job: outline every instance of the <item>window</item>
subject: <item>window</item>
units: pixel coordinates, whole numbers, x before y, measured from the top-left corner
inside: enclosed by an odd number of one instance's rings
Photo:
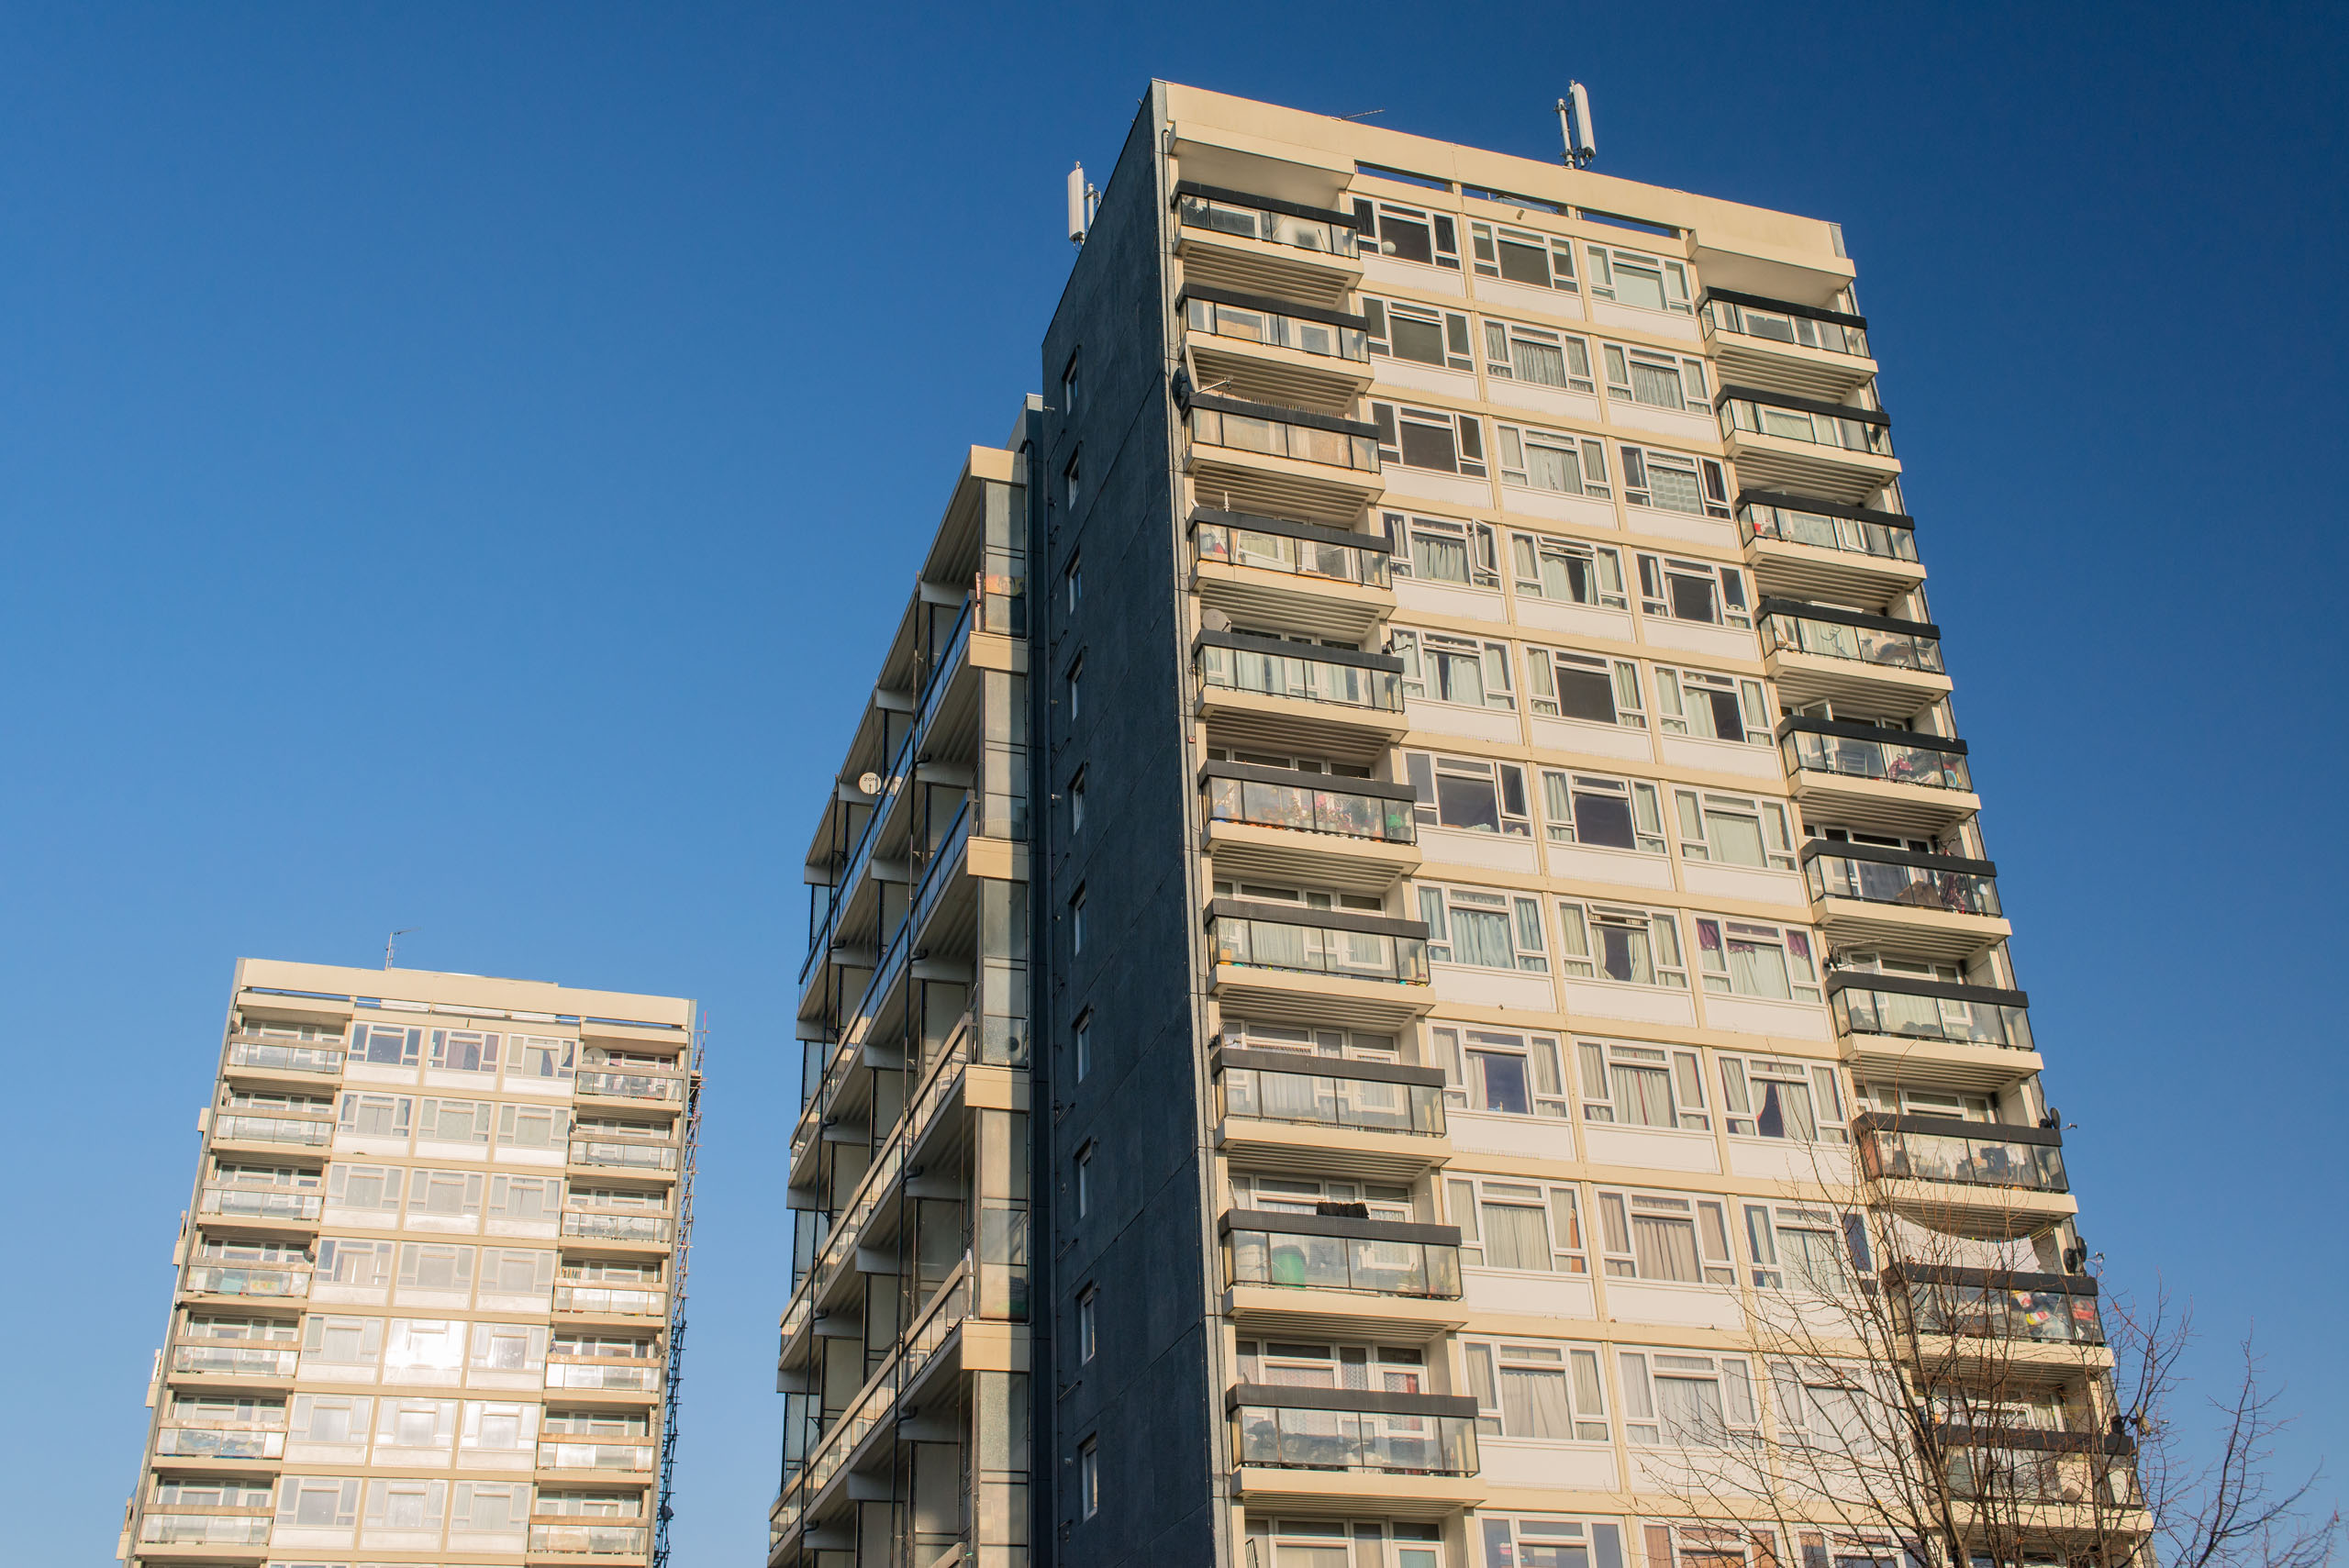
[[[507,1105],[499,1107],[498,1146],[544,1149],[561,1147],[568,1132],[569,1113],[561,1107]]]
[[[528,1487],[516,1483],[456,1482],[451,1520],[451,1530],[483,1532],[502,1530],[528,1523],[529,1510]]]
[[[1750,629],[1752,624],[1742,573],[1737,568],[1642,554],[1637,556],[1644,614],[1677,619]]]
[[[1531,836],[1523,768],[1520,764],[1408,751],[1404,760],[1415,794],[1415,818],[1420,825],[1524,837]]]
[[[1782,803],[1677,788],[1674,793],[1682,857],[1730,865],[1792,870],[1795,862],[1787,809]]]
[[[488,1102],[432,1097],[421,1100],[417,1129],[417,1141],[485,1145],[489,1140],[495,1106]]]
[[[1636,668],[1631,662],[1572,651],[1534,647],[1527,649],[1531,711],[1540,715],[1642,728],[1647,726]]]
[[[1078,1015],[1072,1029],[1072,1043],[1074,1073],[1077,1081],[1082,1082],[1088,1076],[1092,1064],[1091,1033],[1092,1029],[1092,1011],[1087,1009]]]
[[[1425,1390],[1426,1368],[1424,1352],[1415,1348],[1317,1342],[1263,1341],[1242,1339],[1236,1345],[1241,1382],[1263,1385],[1372,1390],[1393,1393],[1418,1393]]]
[[[1364,296],[1369,352],[1457,371],[1473,372],[1475,365],[1471,350],[1468,316],[1406,302]]]
[[[289,1435],[294,1440],[322,1445],[346,1445],[364,1443],[372,1423],[373,1400],[370,1397],[298,1394],[291,1402]]]
[[[1698,1131],[1709,1130],[1699,1058],[1696,1051],[1584,1040],[1576,1043],[1586,1121]]]
[[[553,1219],[560,1207],[561,1184],[558,1178],[498,1175],[489,1178],[487,1209],[492,1218],[526,1221]]]
[[[1718,1446],[1755,1434],[1757,1424],[1750,1362],[1743,1357],[1622,1351],[1618,1353],[1628,1435],[1632,1443]]]
[[[1065,509],[1073,515],[1077,508],[1081,492],[1081,447],[1071,457],[1063,473],[1063,500]]]
[[[1761,745],[1769,743],[1771,728],[1765,689],[1759,680],[1733,678],[1720,673],[1660,666],[1655,667],[1661,728],[1664,732]]]
[[[473,1274],[476,1250],[469,1245],[407,1243],[401,1247],[399,1283],[405,1288],[469,1291]]]
[[[1419,887],[1419,917],[1429,925],[1428,953],[1431,962],[1545,973],[1548,968],[1538,900],[1531,895],[1513,895],[1469,888],[1424,885]]]
[[[396,1213],[400,1207],[406,1173],[401,1168],[354,1164],[347,1165],[338,1162],[330,1164],[327,1172],[327,1203],[331,1207]]]
[[[510,1035],[507,1061],[509,1079],[518,1076],[528,1079],[567,1080],[573,1076],[578,1041],[570,1038]]]
[[[1562,494],[1604,497],[1611,494],[1604,446],[1598,440],[1508,423],[1497,423],[1500,447],[1501,478],[1506,484]]]
[[[1079,371],[1081,354],[1080,350],[1072,354],[1064,369],[1061,383],[1062,404],[1061,408],[1064,423],[1074,418],[1079,410],[1081,386]]]
[[[355,1523],[362,1485],[360,1479],[289,1475],[280,1482],[276,1519],[278,1525],[300,1528],[348,1528]]]
[[[446,1449],[453,1440],[459,1406],[457,1401],[406,1398],[381,1399],[375,1435],[377,1446],[413,1449]]]
[[[1546,770],[1542,774],[1548,836],[1551,840],[1655,854],[1665,853],[1658,787],[1649,783]]]
[[[1479,1406],[1478,1431],[1508,1438],[1598,1442],[1609,1441],[1598,1350],[1544,1341],[1462,1340],[1469,1386]]]
[[[388,1371],[451,1372],[462,1364],[463,1324],[449,1320],[393,1318],[386,1338],[385,1364]]]
[[[1072,834],[1081,831],[1085,823],[1086,775],[1085,768],[1080,768],[1070,779],[1066,792],[1069,805],[1070,830]]]
[[[388,1283],[394,1244],[388,1241],[367,1241],[328,1237],[318,1241],[314,1283],[367,1288],[381,1287]]]
[[[1470,706],[1514,709],[1515,700],[1511,688],[1508,644],[1433,632],[1397,628],[1390,632],[1390,651],[1404,660],[1401,686],[1406,696]]]
[[[1773,1399],[1783,1442],[1800,1433],[1808,1440],[1804,1446],[1849,1465],[1863,1462],[1878,1450],[1881,1439],[1870,1416],[1880,1418],[1905,1408],[1906,1400],[1889,1400],[1863,1367],[1837,1368],[1816,1362],[1776,1361],[1769,1363]],[[1888,1541],[1869,1551],[1862,1542],[1838,1540],[1834,1561],[1838,1568],[1889,1568],[1895,1555]],[[2033,1412],[2029,1405],[1967,1399],[1963,1409],[1951,1413],[1960,1422],[1981,1419],[1985,1406],[2021,1416]],[[1825,1541],[1805,1531],[1803,1544],[1806,1561],[1826,1562]],[[2026,1417],[2018,1425],[2041,1425]],[[1910,1553],[1901,1552],[1900,1561],[1913,1560]]]
[[[501,1038],[499,1034],[479,1031],[434,1029],[431,1033],[430,1066],[438,1070],[484,1073],[495,1073],[501,1056]]]
[[[1806,1288],[1824,1294],[1848,1294],[1864,1268],[1865,1245],[1855,1245],[1854,1231],[1865,1222],[1859,1214],[1840,1217],[1830,1211],[1794,1205],[1748,1202],[1743,1208],[1753,1283],[1765,1288]]]
[[[424,1029],[381,1024],[357,1023],[352,1026],[349,1061],[395,1067],[413,1067],[418,1062]]]
[[[374,1094],[346,1094],[340,1098],[340,1127],[343,1133],[364,1137],[405,1139],[409,1133],[416,1102],[411,1097]]]
[[[1079,1493],[1083,1518],[1090,1519],[1098,1513],[1100,1506],[1099,1454],[1097,1438],[1087,1438],[1080,1443],[1077,1455]]]
[[[1564,1118],[1570,1115],[1564,1095],[1558,1041],[1554,1036],[1437,1024],[1431,1029],[1431,1041],[1446,1077],[1445,1099],[1453,1106],[1478,1111]]]
[[[1380,254],[1398,260],[1457,270],[1461,267],[1455,219],[1451,216],[1380,201],[1356,199],[1353,206],[1357,233],[1372,239]]]
[[[384,1320],[381,1318],[311,1314],[305,1317],[303,1351],[306,1359],[341,1366],[372,1367],[380,1356],[384,1341]]]
[[[1448,1175],[1445,1182],[1450,1217],[1462,1232],[1464,1263],[1490,1268],[1575,1274],[1587,1273],[1577,1190],[1570,1185],[1536,1184],[1472,1176]]]
[[[1827,1063],[1809,1063],[1766,1057],[1722,1055],[1720,1062],[1727,1129],[1731,1135],[1809,1141],[1847,1142],[1846,1117],[1836,1068]]]
[[[551,1251],[508,1248],[484,1248],[481,1254],[481,1289],[484,1294],[519,1295],[528,1296],[544,1294],[553,1283],[556,1255]]]
[[[1586,1522],[1542,1516],[1501,1517],[1479,1510],[1478,1521],[1486,1551],[1480,1568],[1624,1568],[1621,1526],[1611,1522]],[[1652,1568],[1672,1568],[1668,1562],[1652,1563]]]
[[[1620,609],[1628,607],[1620,556],[1615,548],[1596,546],[1544,535],[1511,534],[1511,555],[1516,590],[1521,595],[1554,601]]]
[[[1072,727],[1081,717],[1081,685],[1084,658],[1081,652],[1069,665],[1065,678],[1067,721]]]
[[[1710,459],[1698,459],[1624,444],[1621,448],[1626,501],[1632,505],[1685,514],[1726,518],[1731,516],[1722,465]]]
[[[1095,1145],[1089,1141],[1077,1151],[1074,1159],[1074,1176],[1076,1212],[1080,1218],[1088,1216],[1091,1210],[1093,1195],[1092,1168],[1095,1155]]]
[[[1235,1207],[1270,1212],[1310,1214],[1333,1212],[1374,1219],[1410,1222],[1416,1218],[1408,1189],[1341,1180],[1299,1179],[1236,1173],[1230,1177]]]
[[[1726,1204],[1718,1198],[1601,1189],[1597,1194],[1604,1237],[1605,1270],[1609,1276],[1664,1283],[1735,1284],[1735,1266],[1730,1249]]]
[[[1708,992],[1782,1000],[1819,1002],[1821,996],[1809,934],[1800,929],[1727,919],[1698,917],[1696,922],[1704,986]]]
[[[1097,1352],[1097,1287],[1088,1286],[1079,1292],[1077,1298],[1078,1348],[1080,1363],[1090,1362]]]
[[[411,1222],[420,1217],[466,1221],[479,1218],[485,1179],[484,1173],[429,1169],[412,1172],[408,1213]]]
[[[1526,284],[1571,292],[1577,290],[1572,244],[1566,239],[1472,220],[1470,227],[1475,270],[1478,274]]]
[[[498,1323],[477,1323],[473,1326],[469,1364],[477,1371],[535,1371],[543,1365],[546,1352],[546,1328]]]
[[[364,1523],[371,1529],[424,1531],[438,1531],[443,1525],[447,1483],[440,1481],[373,1480],[367,1483]]]
[[[1644,405],[1673,411],[1711,412],[1707,373],[1702,359],[1605,343],[1602,347],[1610,399]]]
[[[1071,896],[1069,903],[1071,949],[1073,953],[1081,953],[1084,950],[1085,936],[1086,889],[1081,885]]]
[[[1487,588],[1499,587],[1495,529],[1482,522],[1463,523],[1390,512],[1383,514],[1385,530],[1393,549],[1389,568],[1394,576]]]
[[[1250,1568],[1438,1568],[1443,1557],[1438,1524],[1407,1521],[1345,1523],[1252,1518],[1247,1522]],[[1394,1545],[1391,1558],[1385,1551],[1385,1539],[1391,1536]]]
[[[1082,601],[1083,584],[1082,554],[1072,557],[1064,572],[1065,599],[1067,610],[1072,614],[1076,611]]]
[[[1474,415],[1373,402],[1371,407],[1382,460],[1406,466],[1479,477],[1487,474],[1480,423]]]
[[[1535,327],[1486,319],[1483,324],[1486,373],[1492,377],[1592,394],[1595,390],[1587,345],[1583,339]]]
[[[468,1399],[463,1406],[461,1448],[470,1451],[509,1451],[523,1448],[534,1437],[540,1407],[534,1404],[487,1402]]]
[[[1590,292],[1594,298],[1608,299],[1624,305],[1686,315],[1693,315],[1687,270],[1681,262],[1598,245],[1589,245]]]
[[[1687,988],[1687,981],[1675,915],[1667,911],[1651,911],[1561,900],[1558,908],[1561,924],[1562,972],[1568,975],[1631,984]]]

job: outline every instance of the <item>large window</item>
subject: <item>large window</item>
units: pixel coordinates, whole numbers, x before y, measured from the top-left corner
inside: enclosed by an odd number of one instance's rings
[[[1583,1040],[1576,1044],[1585,1119],[1593,1122],[1700,1131],[1709,1130],[1709,1118],[1706,1109],[1699,1057],[1694,1050]]]
[[[1548,971],[1537,898],[1455,886],[1421,885],[1418,888],[1420,917],[1429,926],[1428,951],[1430,962],[1543,973]]]
[[[1621,1527],[1615,1522],[1589,1522],[1548,1516],[1518,1515],[1501,1516],[1479,1508],[1476,1521],[1485,1551],[1477,1568],[1624,1568]]]
[[[1846,1142],[1849,1137],[1837,1070],[1833,1065],[1758,1056],[1723,1055],[1719,1059],[1727,1129],[1731,1135],[1805,1141]]]
[[[1854,1231],[1865,1222],[1860,1214],[1839,1216],[1831,1210],[1787,1204],[1748,1202],[1742,1207],[1753,1283],[1759,1287],[1807,1289],[1828,1295],[1849,1294],[1859,1279],[1853,1259],[1865,1255],[1865,1247],[1854,1247]]]
[[[410,1133],[415,1102],[411,1096],[345,1093],[341,1097],[339,1124],[343,1134],[373,1138],[405,1138]]]
[[[1523,769],[1520,764],[1407,751],[1406,767],[1416,795],[1415,816],[1419,825],[1531,837],[1531,821]]]
[[[1446,1102],[1462,1109],[1564,1118],[1570,1115],[1562,1081],[1559,1040],[1551,1035],[1441,1024],[1431,1027],[1431,1044],[1447,1078]]]
[[[1602,346],[1610,398],[1675,411],[1711,412],[1706,363],[1701,359],[1606,343]]]
[[[1248,1522],[1250,1568],[1440,1568],[1443,1556],[1440,1526],[1432,1521],[1346,1522],[1282,1519],[1275,1521],[1252,1518]],[[1391,1556],[1386,1545],[1391,1537]]]
[[[1620,553],[1612,547],[1595,546],[1551,536],[1517,532],[1510,535],[1513,578],[1519,595],[1556,602],[1620,609],[1628,606]]]
[[[378,1289],[388,1283],[394,1251],[394,1243],[328,1237],[317,1242],[317,1256],[313,1284]]]
[[[1389,568],[1393,576],[1496,589],[1499,584],[1495,529],[1489,523],[1454,521],[1388,512],[1382,514],[1385,530],[1393,547]]]
[[[1548,1341],[1464,1339],[1461,1340],[1470,1390],[1479,1404],[1478,1431],[1510,1438],[1599,1442],[1609,1440],[1598,1349]]]
[[[1526,652],[1531,709],[1536,714],[1642,728],[1647,726],[1636,666],[1630,661],[1567,651],[1529,647]]]
[[[1687,272],[1682,262],[1629,250],[1597,245],[1589,245],[1591,295],[1638,307],[1686,315],[1693,314]]]
[[[1542,775],[1548,837],[1553,841],[1663,854],[1665,851],[1658,786],[1648,783],[1545,769]]]
[[[421,1100],[417,1123],[417,1141],[476,1145],[487,1143],[496,1106],[491,1102],[436,1097]]]
[[[1611,495],[1604,446],[1594,439],[1505,422],[1497,424],[1499,439],[1502,480],[1508,484],[1560,494],[1604,497]]]
[[[1236,1343],[1241,1382],[1269,1385],[1371,1390],[1396,1393],[1424,1393],[1427,1372],[1424,1352],[1418,1348],[1243,1340]]]
[[[1704,988],[1709,992],[1771,999],[1818,1002],[1822,998],[1810,934],[1803,929],[1764,923],[1705,917],[1695,918]]]
[[[1572,244],[1567,239],[1474,220],[1469,225],[1475,270],[1479,274],[1535,286],[1572,292],[1577,289]]]
[[[1587,344],[1581,338],[1548,329],[1486,318],[1482,324],[1488,376],[1591,394],[1595,389]]]
[[[1779,802],[1687,789],[1674,791],[1681,852],[1684,858],[1723,864],[1785,870],[1794,869],[1794,851],[1786,806]]]
[[[1385,403],[1371,404],[1382,461],[1405,466],[1485,478],[1486,472],[1481,426],[1475,415],[1412,407]]]
[[[1689,515],[1728,518],[1731,515],[1724,469],[1717,461],[1625,444],[1621,448],[1625,500],[1633,505]]]
[[[358,1478],[287,1475],[279,1484],[276,1523],[297,1528],[346,1528],[354,1524],[362,1484]]]
[[[1588,1273],[1577,1191],[1573,1185],[1449,1174],[1445,1183],[1450,1219],[1462,1231],[1464,1262],[1475,1267],[1574,1274]]]
[[[478,1031],[436,1029],[431,1031],[430,1066],[439,1070],[493,1073],[498,1066],[501,1053],[501,1036],[495,1033]]]
[[[1644,613],[1652,616],[1750,629],[1752,625],[1743,575],[1738,568],[1643,554],[1637,557]]]
[[[1720,1446],[1759,1435],[1750,1362],[1742,1356],[1711,1356],[1680,1352],[1620,1351],[1618,1357],[1628,1436],[1633,1443],[1651,1445]]]
[[[1469,319],[1465,314],[1410,303],[1365,296],[1362,302],[1367,324],[1369,352],[1458,371],[1474,371],[1475,365],[1471,349]]]
[[[1735,1262],[1731,1251],[1727,1204],[1720,1199],[1676,1194],[1600,1188],[1597,1195],[1602,1229],[1605,1271],[1609,1276],[1653,1282],[1734,1285]]]
[[[1342,1205],[1358,1218],[1409,1223],[1416,1218],[1408,1188],[1331,1179],[1306,1179],[1236,1173],[1230,1178],[1235,1207],[1265,1212],[1311,1215],[1323,1212],[1327,1205]]]
[[[419,1028],[364,1023],[352,1025],[349,1061],[394,1067],[412,1067],[417,1065],[425,1031]]]
[[[1770,743],[1771,728],[1765,688],[1760,681],[1712,673],[1658,665],[1655,670],[1661,729],[1669,733],[1759,745]]]
[[[1675,917],[1669,911],[1654,911],[1562,900],[1558,906],[1561,927],[1562,972],[1567,975],[1645,985],[1687,988],[1687,974]]]
[[[1516,706],[1510,682],[1508,649],[1507,643],[1428,631],[1397,628],[1391,632],[1390,651],[1405,662],[1400,685],[1405,696],[1464,706],[1511,709]]]
[[[1378,252],[1391,259],[1457,270],[1461,267],[1455,220],[1452,216],[1386,202],[1357,198],[1353,204],[1357,233],[1374,241]]]

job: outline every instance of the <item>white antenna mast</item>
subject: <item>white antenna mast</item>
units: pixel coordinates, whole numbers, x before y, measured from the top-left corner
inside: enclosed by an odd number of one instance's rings
[[[1596,147],[1587,92],[1581,83],[1570,82],[1568,95],[1556,101],[1564,147],[1564,161],[1569,167],[1579,169],[1586,167],[1596,157]]]
[[[384,968],[387,971],[394,966],[396,938],[401,935],[410,934],[420,928],[407,928],[393,931],[387,937],[384,952]]]
[[[1098,193],[1086,179],[1083,166],[1079,161],[1067,177],[1066,195],[1068,236],[1072,243],[1081,246],[1088,233],[1098,206]]]

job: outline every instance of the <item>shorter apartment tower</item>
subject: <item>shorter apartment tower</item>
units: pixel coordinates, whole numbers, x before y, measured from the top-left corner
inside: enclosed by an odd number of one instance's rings
[[[246,959],[237,964],[213,1102],[200,1114],[197,1172],[177,1245],[175,1295],[148,1397],[154,1415],[117,1557],[139,1568],[198,1563],[317,1568],[657,1562],[663,1542],[699,1080],[694,1002],[454,973],[348,968]]]

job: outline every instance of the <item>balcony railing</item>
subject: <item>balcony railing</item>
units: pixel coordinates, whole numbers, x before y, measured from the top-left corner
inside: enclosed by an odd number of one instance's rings
[[[335,1125],[329,1121],[220,1113],[212,1119],[212,1134],[215,1140],[285,1144],[306,1147],[323,1147],[331,1141]]]
[[[622,1556],[643,1556],[648,1549],[649,1531],[643,1526],[582,1522],[562,1524],[533,1523],[529,1528],[529,1551],[534,1552]]]
[[[187,1268],[185,1288],[188,1292],[229,1296],[295,1298],[307,1296],[312,1273],[308,1266],[257,1265],[250,1266],[196,1263]]]
[[[293,1348],[268,1348],[230,1344],[183,1344],[173,1347],[172,1367],[175,1373],[251,1377],[292,1377],[297,1369],[299,1351]]]
[[[1215,1057],[1219,1116],[1440,1137],[1445,1132],[1442,1070],[1396,1063],[1333,1059],[1298,1052],[1224,1048]]]
[[[1865,317],[1725,290],[1708,288],[1700,308],[1715,330],[1863,358],[1868,357]]]
[[[1208,921],[1217,963],[1414,984],[1430,983],[1424,922],[1217,898],[1208,906]]]
[[[1840,450],[1887,457],[1892,456],[1888,417],[1879,411],[1785,394],[1729,385],[1721,390],[1715,406],[1724,439],[1740,431]]]
[[[1813,899],[1831,897],[1968,915],[1994,917],[2001,914],[1995,884],[1996,867],[1992,862],[1813,840],[1802,851],[1803,869]]]
[[[1347,215],[1184,181],[1177,185],[1176,206],[1182,226],[1345,257],[1356,255],[1356,233]]]
[[[272,1514],[209,1514],[150,1512],[143,1517],[140,1539],[146,1544],[189,1546],[267,1546],[273,1522]]]
[[[1786,766],[1790,773],[1814,773],[1965,792],[1972,790],[1965,741],[1915,732],[1798,716],[1782,722],[1777,732]]]
[[[1830,976],[1827,989],[1838,1032],[1846,1035],[1873,1035],[2028,1051],[2034,1049],[2028,1021],[2026,993],[1844,970]]]
[[[2068,1192],[2057,1129],[1930,1117],[1899,1117],[1867,1112],[1854,1120],[1865,1171],[1871,1179],[1913,1181],[2055,1194]]]
[[[1195,657],[1200,687],[1259,694],[1311,702],[1397,713],[1404,711],[1400,682],[1404,664],[1399,658],[1286,641],[1280,639],[1234,632],[1202,631],[1195,640]]]
[[[283,1429],[270,1429],[180,1425],[161,1427],[158,1431],[156,1453],[173,1457],[234,1460],[273,1460],[282,1458],[284,1435]]]
[[[660,1368],[656,1363],[639,1362],[621,1363],[593,1362],[567,1362],[550,1356],[545,1371],[545,1388],[561,1390],[652,1392],[659,1386]]]
[[[1922,1334],[2091,1346],[2104,1344],[2095,1278],[2087,1275],[2030,1274],[1909,1263],[1885,1272],[1891,1300],[1904,1307],[1910,1326]]]
[[[1230,1391],[1230,1400],[1238,1429],[1240,1462],[1244,1464],[1287,1468],[1464,1476],[1478,1472],[1474,1397],[1389,1393],[1384,1391],[1243,1385]]]
[[[631,1143],[597,1139],[571,1140],[567,1160],[573,1164],[641,1170],[675,1170],[679,1151],[671,1143]]]
[[[1391,550],[1386,540],[1336,528],[1202,507],[1195,509],[1191,521],[1197,559],[1353,584],[1383,588],[1390,585]]]
[[[1415,842],[1414,795],[1410,786],[1244,763],[1209,762],[1200,772],[1209,819],[1396,843]]]
[[[576,1075],[573,1085],[576,1095],[654,1101],[677,1101],[683,1098],[684,1079],[673,1074],[605,1070],[582,1070]]]
[[[334,1075],[341,1072],[345,1052],[339,1047],[317,1047],[295,1045],[269,1040],[234,1039],[228,1046],[228,1062],[230,1066],[266,1071],[285,1071]]]
[[[1186,328],[1193,333],[1295,350],[1307,354],[1368,363],[1366,322],[1362,316],[1326,310],[1267,297],[1194,284],[1186,287],[1183,303]]]
[[[2140,1507],[2132,1442],[2123,1435],[2006,1429],[1990,1430],[1943,1426],[1933,1429],[1953,1494],[1958,1497],[2009,1503],[2094,1505],[2110,1509]]]
[[[584,1240],[644,1243],[665,1243],[673,1235],[673,1221],[659,1216],[579,1212],[567,1209],[562,1216],[562,1235]]]
[[[199,1201],[199,1213],[230,1218],[295,1221],[316,1220],[321,1213],[322,1197],[314,1192],[214,1187],[206,1189]]]
[[[1909,563],[1919,562],[1912,520],[1904,515],[1818,499],[1750,491],[1740,496],[1738,515],[1742,540],[1766,539]]]
[[[1943,672],[1938,627],[1930,623],[1907,621],[1826,606],[1774,598],[1761,600],[1762,631],[1765,651],[1802,653],[1902,670],[1938,673]]]
[[[1259,404],[1203,394],[1192,394],[1186,401],[1188,432],[1194,445],[1250,452],[1328,465],[1363,473],[1375,473],[1380,469],[1375,426],[1275,405]]]
[[[608,1472],[646,1472],[652,1467],[658,1448],[651,1442],[640,1443],[560,1440],[540,1441],[538,1445],[537,1462],[539,1468]]]
[[[1228,1284],[1264,1285],[1454,1301],[1463,1294],[1458,1230],[1452,1227],[1333,1216],[1235,1210],[1222,1217]]]
[[[666,1293],[659,1289],[596,1286],[559,1284],[554,1287],[553,1310],[612,1316],[635,1316],[656,1317],[666,1315]]]

